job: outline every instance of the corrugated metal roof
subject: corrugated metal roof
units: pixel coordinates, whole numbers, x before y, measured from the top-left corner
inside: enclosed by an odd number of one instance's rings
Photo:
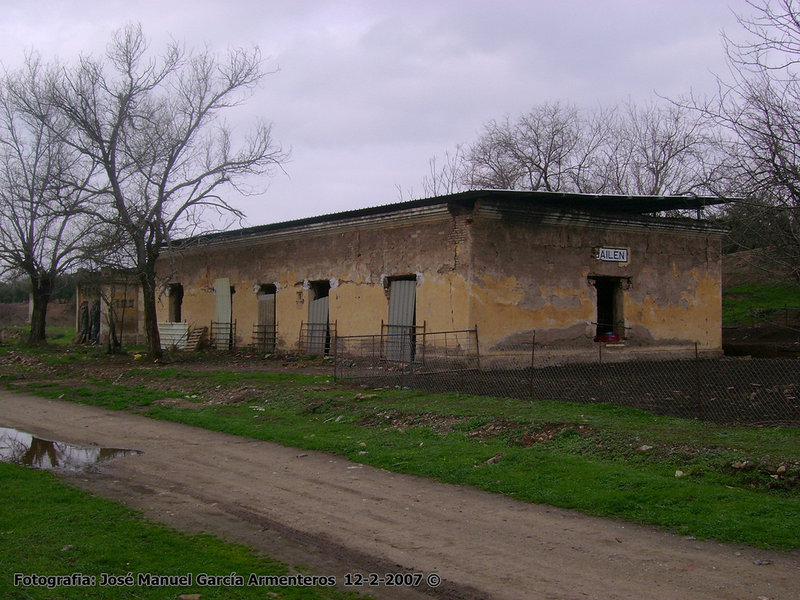
[[[590,194],[559,192],[502,190],[472,190],[452,194],[320,215],[306,218],[201,235],[174,243],[178,245],[189,245],[240,239],[267,233],[311,225],[329,223],[370,216],[385,215],[440,205],[471,207],[480,200],[498,202],[523,210],[527,208],[553,208],[562,212],[599,213],[610,215],[645,215],[674,210],[698,210],[705,207],[727,203],[735,199],[703,196],[646,196]]]

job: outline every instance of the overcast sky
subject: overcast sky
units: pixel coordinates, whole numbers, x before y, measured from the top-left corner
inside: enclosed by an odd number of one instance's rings
[[[273,136],[292,153],[284,174],[275,175],[264,194],[246,199],[231,195],[232,202],[247,213],[247,224],[256,225],[388,203],[423,195],[422,183],[430,157],[475,139],[483,124],[491,119],[517,115],[542,102],[561,100],[582,106],[613,105],[630,99],[644,103],[656,93],[671,98],[691,91],[713,91],[713,73],[726,69],[720,32],[741,36],[734,13],[750,13],[744,0],[86,0],[0,0],[0,56],[6,69],[20,65],[26,50],[36,49],[43,57],[71,61],[81,53],[102,53],[112,31],[129,22],[141,22],[156,51],[170,35],[192,47],[208,46],[223,53],[230,46],[259,46],[274,74],[268,76],[245,110],[273,123]]]

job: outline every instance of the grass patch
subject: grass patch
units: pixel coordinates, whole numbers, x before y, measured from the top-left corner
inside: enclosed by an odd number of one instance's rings
[[[213,406],[196,409],[153,407],[150,416],[308,449],[328,451],[384,469],[434,478],[447,483],[466,484],[526,501],[582,510],[589,514],[657,525],[680,533],[764,547],[791,549],[800,547],[800,501],[796,487],[782,487],[769,471],[785,464],[794,465],[790,476],[796,477],[800,464],[791,458],[800,455],[797,432],[786,430],[739,431],[723,428],[704,434],[700,446],[696,422],[654,417],[631,410],[583,405],[581,424],[552,420],[553,404],[517,406],[517,411],[504,410],[501,432],[483,439],[472,433],[485,427],[487,420],[472,429],[438,428],[444,413],[422,413],[417,425],[396,426],[399,414],[412,421],[395,407],[408,405],[408,398],[396,402],[382,394],[368,403],[348,402],[341,397],[310,412],[291,400],[285,403],[272,399],[259,405]],[[526,447],[521,440],[539,431],[560,431]],[[753,468],[742,472],[730,465],[745,462],[751,456]],[[643,420],[657,425],[643,437],[639,428]],[[767,459],[762,446],[781,453],[769,456],[769,465],[754,458]],[[395,404],[390,417],[380,426],[388,405]],[[469,398],[484,407],[488,398]],[[524,420],[507,421],[509,416],[523,416]]]
[[[197,575],[202,573],[221,576],[237,573],[247,579],[251,575],[285,575],[289,573],[287,566],[257,554],[245,546],[228,543],[208,535],[187,535],[144,520],[135,512],[60,483],[52,474],[14,465],[0,463],[0,569],[0,597],[23,600],[60,598],[65,599],[153,599],[174,598],[181,594],[200,594],[203,599],[254,599],[275,598],[297,600],[347,599],[356,597],[336,589],[247,586],[202,586],[197,584]],[[143,585],[102,586],[100,578],[103,573],[124,577],[130,573],[136,581],[140,574],[167,575],[192,574],[191,585],[150,587]],[[49,576],[79,573],[95,579],[77,587],[18,586],[14,583],[14,573]]]
[[[334,384],[329,376],[266,372],[253,362],[247,371],[200,370],[179,365],[146,366],[130,358],[92,376],[90,385],[56,377],[51,370],[62,369],[65,376],[74,371],[74,365],[49,363],[46,381],[37,379],[35,364],[15,380],[13,368],[6,368],[3,380],[12,389],[141,412],[149,416],[306,449],[331,452],[384,469],[434,478],[444,482],[472,486],[527,501],[577,509],[586,513],[659,526],[678,533],[769,548],[800,549],[800,431],[790,428],[734,427],[661,416],[619,406],[479,397],[455,393],[435,394],[399,389],[369,390]],[[82,367],[101,367],[104,360],[86,360]]]
[[[46,337],[47,343],[63,348],[71,343],[75,335],[75,328],[64,326],[46,326]],[[3,328],[5,334],[11,341],[15,341],[20,344],[24,344],[30,336],[30,326],[7,326]]]
[[[792,285],[780,284],[771,285],[755,284],[743,284],[724,291],[722,299],[722,312],[723,324],[727,326],[750,324],[763,321],[785,318],[785,312],[787,308],[791,309],[791,318],[795,320],[800,309],[800,287]]]

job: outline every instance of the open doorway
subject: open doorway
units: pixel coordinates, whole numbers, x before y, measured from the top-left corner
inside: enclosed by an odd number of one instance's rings
[[[628,278],[605,276],[589,277],[596,290],[597,303],[596,322],[596,340],[609,341],[623,339],[625,335],[624,316],[624,291],[629,285]]]
[[[182,322],[182,302],[184,293],[183,286],[179,283],[173,283],[168,285],[167,289],[168,303],[168,321],[173,322]]]

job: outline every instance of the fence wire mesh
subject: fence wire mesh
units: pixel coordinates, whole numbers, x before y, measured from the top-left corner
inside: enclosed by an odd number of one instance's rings
[[[631,348],[594,343],[572,348],[551,348],[533,341],[480,355],[477,330],[460,331],[338,337],[334,343],[335,375],[339,380],[356,380],[371,387],[405,387],[435,392],[456,391],[469,394],[577,402],[607,403],[646,410],[658,414],[726,423],[800,426],[800,358],[705,357],[692,351],[682,358],[643,358]]]
[[[335,339],[334,349],[336,377],[343,379],[379,379],[385,377],[390,379],[410,375],[428,375],[438,373],[448,374],[465,371],[479,369],[480,361],[476,330],[433,332],[419,332],[416,327],[396,327],[381,334],[354,336],[340,336]]]

